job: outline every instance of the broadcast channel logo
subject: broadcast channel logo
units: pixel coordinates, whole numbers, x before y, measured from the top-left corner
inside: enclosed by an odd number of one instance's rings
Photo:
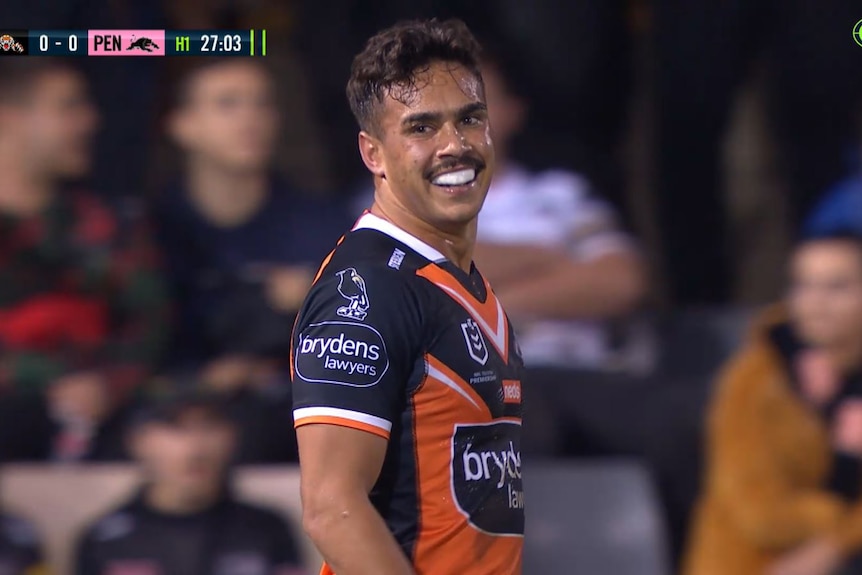
[[[856,43],[862,48],[862,19],[860,19],[855,25],[853,29],[853,38]]]

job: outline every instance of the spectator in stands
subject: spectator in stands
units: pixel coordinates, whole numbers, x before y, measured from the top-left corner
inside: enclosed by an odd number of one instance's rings
[[[31,523],[19,517],[4,513],[0,515],[0,573],[7,575],[47,575],[48,571],[44,561],[41,541],[39,534]]]
[[[630,321],[631,315],[643,301],[648,285],[644,263],[634,241],[619,227],[612,208],[591,192],[588,183],[577,174],[559,170],[531,173],[510,158],[511,144],[524,125],[527,103],[517,93],[517,83],[505,74],[518,67],[507,63],[505,51],[487,49],[482,69],[497,158],[495,176],[481,213],[475,261],[491,283],[516,324],[525,360],[531,367],[545,366],[602,371],[643,371],[652,361],[647,340]]]
[[[698,508],[684,573],[692,575],[833,575],[841,568],[860,573],[859,554],[862,550],[862,323],[862,234],[857,232],[808,237],[797,246],[792,258],[790,287],[786,303],[768,311],[757,324],[749,340],[721,376],[709,418],[708,465],[704,492]]]
[[[87,175],[90,163],[90,147],[98,121],[82,76],[65,62],[49,59],[5,59],[0,60],[0,75],[6,84],[0,96],[0,329],[0,461],[44,458],[52,451],[59,458],[100,457],[104,429],[159,360],[167,320],[165,291],[154,266],[154,258],[140,222],[123,220],[87,192],[63,187],[62,182]]]
[[[174,371],[190,373],[207,386],[241,396],[235,405],[243,422],[242,461],[283,461],[296,456],[285,430],[290,430],[290,400],[279,396],[290,389],[278,384],[289,354],[292,323],[319,264],[351,222],[346,210],[300,193],[272,172],[271,158],[276,143],[278,119],[271,76],[259,61],[244,59],[207,59],[195,62],[180,78],[167,124],[169,135],[184,157],[182,177],[158,201],[155,217],[178,311],[178,326],[171,349],[170,365]]]
[[[147,404],[135,419],[129,437],[132,452],[143,468],[145,479],[141,490],[128,502],[99,520],[86,532],[79,545],[76,561],[76,575],[112,575],[120,573],[227,575],[295,575],[302,573],[297,541],[286,521],[275,512],[239,501],[229,486],[228,472],[235,445],[235,431],[218,396],[190,393],[171,393]]]

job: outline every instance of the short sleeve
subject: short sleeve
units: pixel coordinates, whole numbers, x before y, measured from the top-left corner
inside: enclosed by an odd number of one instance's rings
[[[399,416],[406,402],[408,384],[415,364],[421,353],[422,325],[418,297],[404,272],[382,267],[340,267],[329,265],[312,288],[300,313],[293,334],[291,360],[295,426],[318,423],[341,425],[373,433],[388,439],[393,423]]]

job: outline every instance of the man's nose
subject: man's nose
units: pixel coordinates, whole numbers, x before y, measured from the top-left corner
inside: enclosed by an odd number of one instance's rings
[[[441,144],[438,150],[437,156],[460,155],[466,150],[471,147],[464,134],[453,124],[447,123],[441,130],[439,135]]]

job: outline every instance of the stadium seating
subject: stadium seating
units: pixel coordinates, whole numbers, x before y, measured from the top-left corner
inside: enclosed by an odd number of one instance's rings
[[[568,575],[670,575],[670,569],[663,523],[650,476],[641,465],[632,460],[610,460],[589,462],[525,464],[526,513],[527,517],[523,575],[540,575],[544,573],[564,573]]]
[[[107,465],[57,467],[53,466],[22,465],[3,468],[0,478],[3,487],[0,502],[3,507],[33,521],[43,536],[53,573],[71,575],[70,563],[80,530],[96,518],[131,496],[136,488],[138,477],[135,467]],[[301,534],[300,523],[299,475],[294,467],[241,468],[235,476],[235,484],[242,497],[248,501],[267,505],[280,511],[294,523],[296,533]],[[315,572],[321,561],[308,540],[304,540],[304,549],[311,572]]]

